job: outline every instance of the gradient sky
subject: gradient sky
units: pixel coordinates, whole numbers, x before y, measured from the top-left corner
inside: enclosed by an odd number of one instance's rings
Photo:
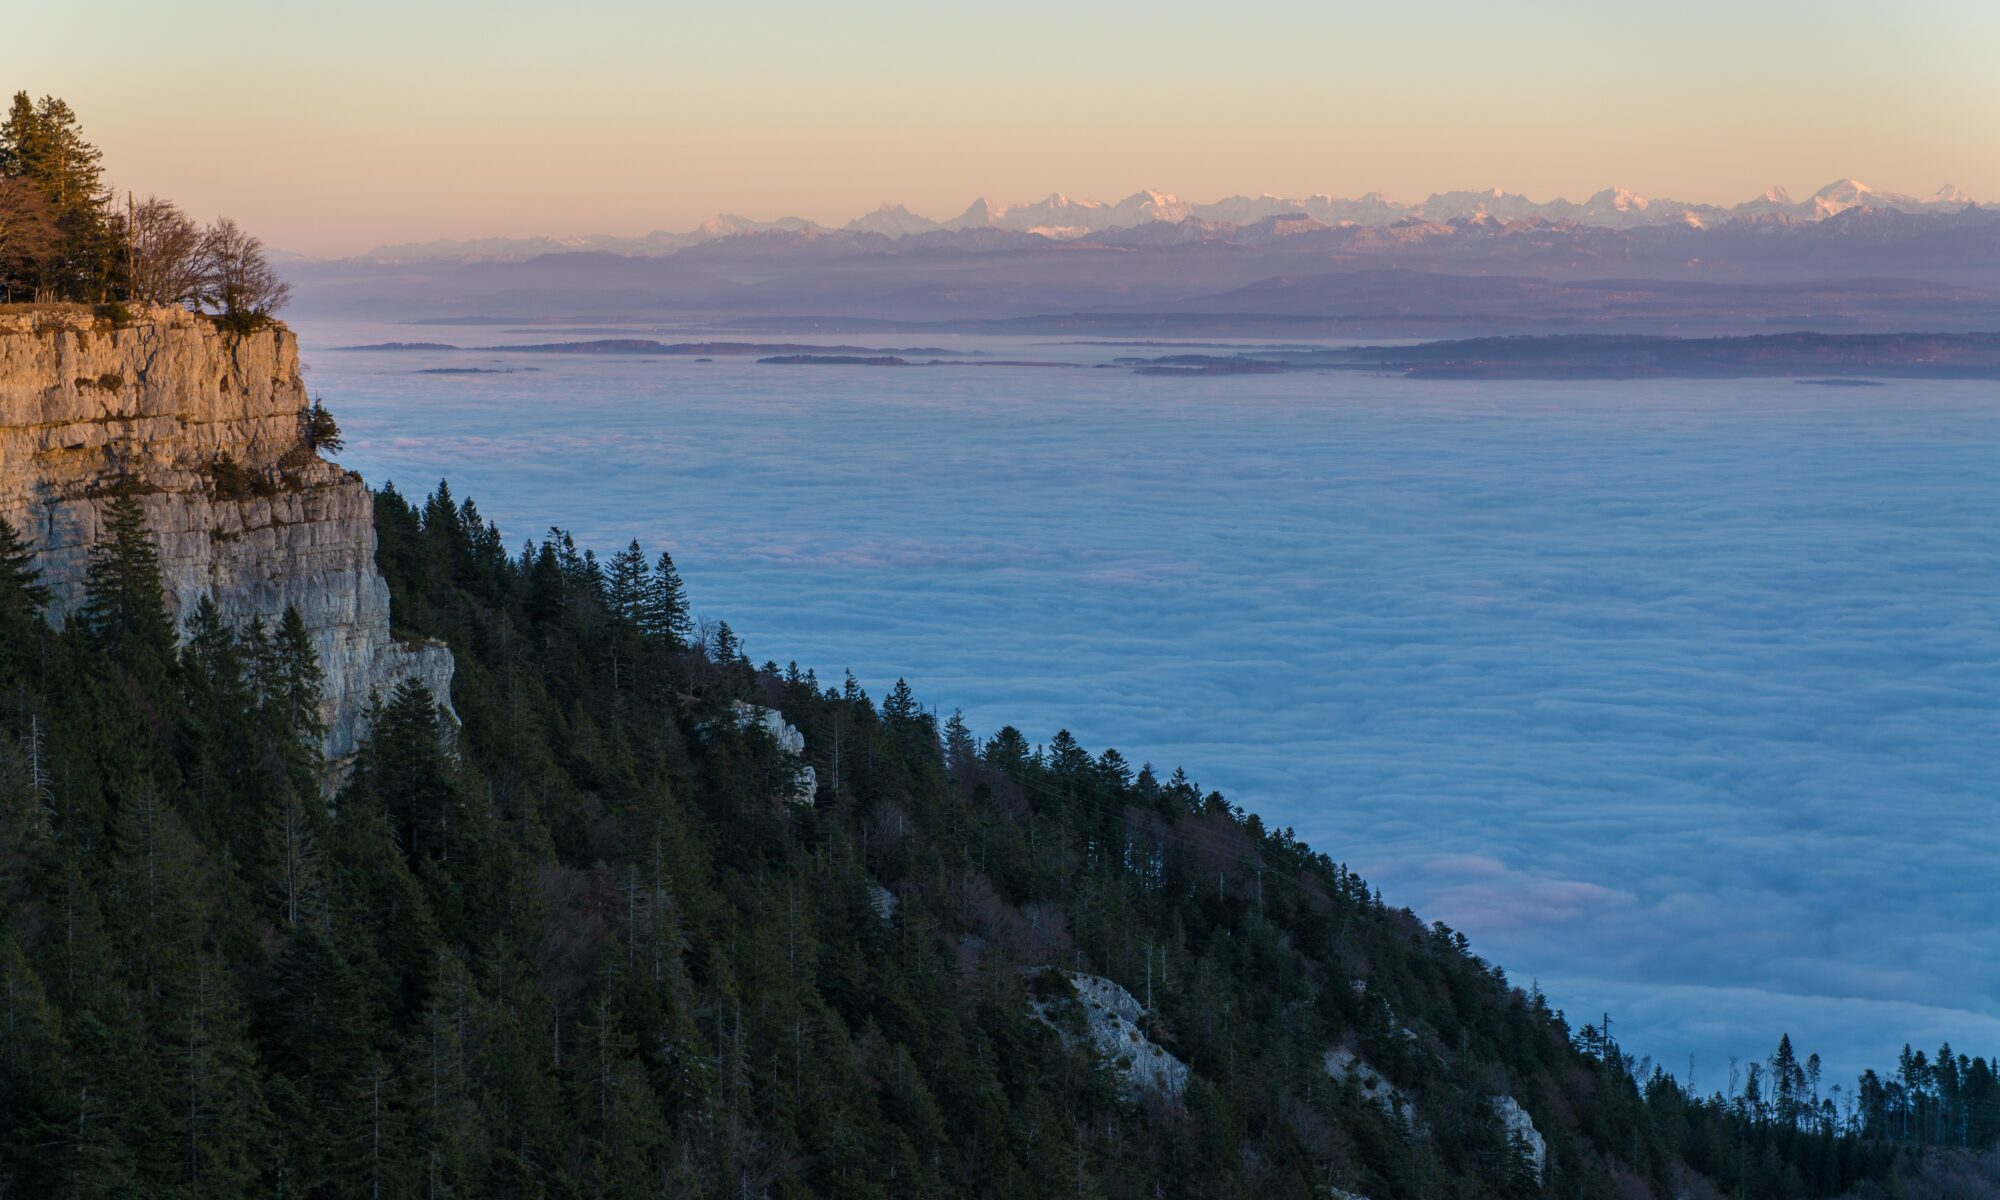
[[[1736,202],[1778,182],[1801,196],[1840,176],[1923,195],[1949,181],[1985,199],[2000,198],[2000,5],[1987,0],[1611,3],[1600,0],[1434,0],[1418,9],[1312,1],[954,4],[739,0],[731,4],[453,2],[179,5],[103,0],[90,5],[39,5],[11,14],[0,50],[0,87],[60,94],[77,106],[120,186],[172,196],[199,215],[228,212],[278,246],[311,253],[355,252],[389,240],[688,228],[718,211],[839,222],[888,200],[943,218],[981,194],[1009,203],[1060,191],[1110,199],[1150,186],[1202,201],[1240,192],[1424,195],[1440,189],[1489,187],[1577,198],[1612,183],[1688,201]]]

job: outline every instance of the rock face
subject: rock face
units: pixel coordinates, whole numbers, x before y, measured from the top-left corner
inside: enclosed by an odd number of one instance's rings
[[[1404,1093],[1386,1080],[1368,1063],[1346,1047],[1337,1047],[1326,1052],[1323,1058],[1323,1065],[1329,1076],[1338,1081],[1353,1080],[1364,1099],[1378,1106],[1385,1114],[1398,1119],[1415,1135],[1424,1132],[1413,1101]]]
[[[1146,1036],[1139,1024],[1146,1009],[1123,987],[1106,978],[1077,973],[1067,975],[1082,1009],[1085,1035],[1099,1056],[1113,1067],[1129,1093],[1154,1092],[1176,1102],[1185,1094],[1191,1068]],[[1065,1001],[1035,1001],[1034,1014],[1066,1037],[1070,1034],[1056,1008]]]
[[[739,701],[733,704],[737,721],[742,728],[761,728],[771,736],[781,750],[795,759],[801,759],[805,752],[804,735],[776,710]],[[793,803],[810,805],[814,803],[819,788],[815,767],[800,761],[796,768],[788,798]]]
[[[1530,1116],[1512,1096],[1500,1095],[1492,1098],[1492,1104],[1504,1127],[1511,1143],[1518,1145],[1532,1166],[1534,1177],[1538,1183],[1543,1180],[1546,1155],[1546,1142],[1535,1126]]]
[[[442,645],[397,642],[390,636],[388,587],[375,568],[371,499],[359,476],[317,457],[302,441],[302,416],[309,402],[299,371],[296,338],[280,325],[238,336],[181,309],[143,310],[133,322],[115,327],[79,307],[0,312],[0,514],[35,544],[57,621],[80,602],[90,549],[98,538],[111,491],[123,485],[137,494],[160,552],[170,608],[183,621],[205,594],[231,623],[274,622],[295,605],[312,635],[327,677],[327,755],[336,765],[353,755],[372,695],[385,695],[405,679],[422,679],[447,704],[453,661]]]

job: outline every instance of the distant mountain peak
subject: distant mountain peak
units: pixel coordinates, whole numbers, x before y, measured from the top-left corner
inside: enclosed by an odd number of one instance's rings
[[[1815,193],[1813,198],[1851,203],[1875,194],[1873,189],[1852,178],[1842,178],[1826,185]]]
[[[1714,228],[1742,220],[1774,224],[1827,220],[1851,209],[1953,213],[1976,205],[1971,195],[1948,183],[1926,198],[1879,191],[1852,178],[1840,178],[1798,202],[1779,184],[1738,205],[1697,204],[1646,196],[1624,186],[1606,187],[1579,203],[1561,197],[1540,201],[1497,187],[1433,193],[1418,203],[1399,202],[1376,190],[1350,200],[1320,193],[1299,197],[1236,194],[1212,202],[1192,203],[1171,192],[1147,187],[1113,203],[1056,191],[1035,202],[1001,205],[981,196],[950,220],[937,221],[888,202],[834,230],[795,216],[765,222],[725,212],[684,233],[655,232],[639,237],[605,235],[490,238],[377,247],[367,257],[385,260],[448,259],[516,261],[537,255],[581,251],[640,256],[672,254],[715,240],[761,234],[793,235],[833,253],[845,245],[858,250],[880,248],[855,239],[877,237],[890,239],[982,231],[1068,241],[1159,225],[1186,225],[1181,235],[1112,239],[1120,245],[1160,245],[1213,237],[1226,228],[1248,230],[1273,217],[1303,215],[1326,227],[1358,225],[1381,229],[1436,229],[1457,221],[1491,229],[1570,225],[1618,229],[1671,225]],[[1286,225],[1287,234],[1307,227],[1295,222]]]
[[[940,229],[940,223],[912,212],[903,205],[885,203],[869,213],[854,219],[841,228],[846,231],[860,233],[879,233],[893,238]]]

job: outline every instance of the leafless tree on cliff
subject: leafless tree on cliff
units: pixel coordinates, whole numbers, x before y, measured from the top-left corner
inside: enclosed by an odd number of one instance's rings
[[[38,263],[56,252],[61,243],[61,233],[54,212],[42,189],[29,179],[18,177],[0,177],[0,300],[10,301],[33,296]]]
[[[128,228],[132,299],[154,305],[186,305],[198,302],[204,287],[206,242],[201,228],[172,202],[153,196],[132,208]]]
[[[261,240],[242,230],[232,219],[222,218],[209,227],[203,239],[202,299],[217,306],[225,323],[241,328],[251,328],[270,318],[290,297],[290,285],[278,277],[266,259]]]

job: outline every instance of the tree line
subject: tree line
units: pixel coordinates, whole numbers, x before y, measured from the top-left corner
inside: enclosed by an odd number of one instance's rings
[[[26,91],[16,93],[0,130],[0,302],[144,303],[213,311],[229,326],[246,329],[265,321],[288,301],[290,290],[269,263],[261,242],[225,216],[203,227],[170,201],[156,196],[119,201],[104,179],[101,151],[84,137],[78,117],[66,101],[48,95],[35,102]]]

